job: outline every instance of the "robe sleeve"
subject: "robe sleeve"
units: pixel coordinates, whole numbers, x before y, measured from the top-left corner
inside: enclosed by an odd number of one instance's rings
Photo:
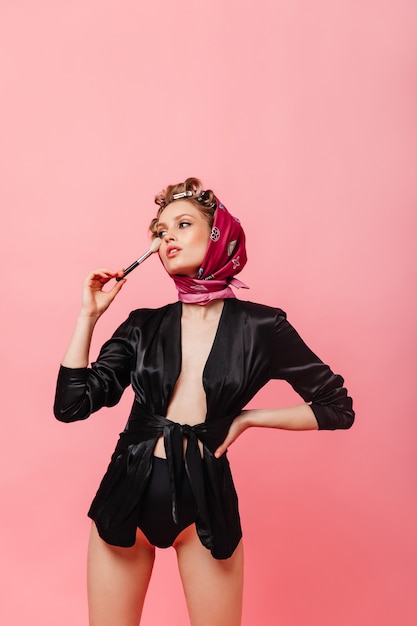
[[[54,406],[54,415],[59,421],[71,422],[88,418],[90,414],[105,406],[114,406],[120,399],[125,388],[129,385],[134,357],[134,350],[132,342],[132,314],[128,319],[117,329],[111,338],[104,344],[96,361],[92,363],[90,368],[69,368],[61,365],[58,376]]]
[[[325,430],[346,429],[352,426],[355,414],[352,408],[352,400],[349,396],[342,377],[333,373],[329,366],[323,363],[304,342],[296,331],[287,320],[284,312],[279,310],[275,323],[271,378],[286,380],[303,399],[310,404],[318,423],[319,429]]]

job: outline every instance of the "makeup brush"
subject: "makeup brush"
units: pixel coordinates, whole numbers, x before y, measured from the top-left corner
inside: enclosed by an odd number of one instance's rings
[[[116,277],[116,281],[119,282],[128,274],[140,264],[159,249],[161,243],[161,239],[157,238],[153,240],[153,241],[151,246],[149,250],[138,259],[125,269],[122,277]]]

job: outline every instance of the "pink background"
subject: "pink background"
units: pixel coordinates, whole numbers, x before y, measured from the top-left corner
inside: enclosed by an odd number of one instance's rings
[[[3,276],[1,313],[3,440],[1,455],[1,624],[56,626],[86,626],[85,556],[89,525],[86,513],[132,402],[130,390],[117,409],[105,410],[85,422],[66,426],[53,420],[52,407],[56,373],[78,310],[81,282],[90,268],[126,266],[148,248],[146,228],[154,212],[153,195],[165,185],[192,175],[201,177],[242,221],[247,232],[249,262],[241,277],[252,289],[237,296],[282,307],[309,345],[343,375],[354,399],[358,422],[349,432],[297,433],[250,431],[229,450],[241,504],[246,553],[244,626],[411,626],[417,623],[415,362],[416,118],[417,3],[413,0],[260,0],[253,2],[230,0],[66,0],[4,0],[0,3],[2,268]],[[154,257],[132,275],[122,293],[98,326],[91,356],[133,307],[160,305],[176,299],[175,288]],[[173,550],[160,551],[143,616],[143,626],[183,626],[188,623]],[[297,400],[285,384],[273,382],[258,396],[251,406],[280,406]]]

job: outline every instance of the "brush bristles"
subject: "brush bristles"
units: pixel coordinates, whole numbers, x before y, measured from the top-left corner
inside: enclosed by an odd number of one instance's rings
[[[150,248],[150,252],[153,253],[157,252],[161,244],[161,239],[159,238],[155,238],[157,239],[154,239]]]

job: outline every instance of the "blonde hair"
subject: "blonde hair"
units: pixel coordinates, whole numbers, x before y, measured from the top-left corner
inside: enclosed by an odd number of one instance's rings
[[[201,181],[196,178],[187,178],[184,182],[173,185],[170,185],[155,196],[155,202],[159,207],[156,217],[151,222],[149,228],[153,238],[157,238],[157,230],[159,217],[166,206],[175,201],[174,195],[186,192],[191,192],[191,194],[181,198],[191,203],[199,210],[206,219],[211,229],[214,221],[214,215],[217,205],[215,195],[212,190],[204,190]]]

